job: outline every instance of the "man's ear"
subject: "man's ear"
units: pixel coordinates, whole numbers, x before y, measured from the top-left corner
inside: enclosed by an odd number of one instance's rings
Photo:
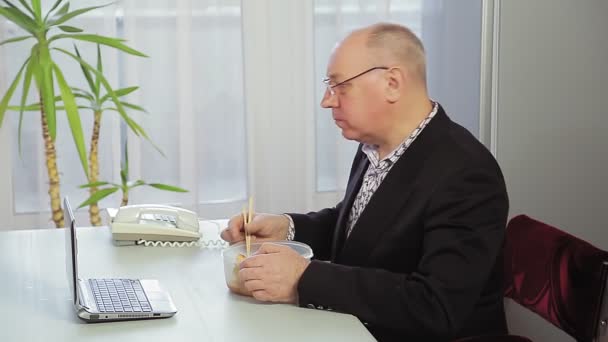
[[[386,72],[386,79],[387,83],[386,90],[386,96],[387,100],[391,103],[397,102],[402,95],[404,88],[406,87],[407,75],[402,69],[398,68],[392,68]]]

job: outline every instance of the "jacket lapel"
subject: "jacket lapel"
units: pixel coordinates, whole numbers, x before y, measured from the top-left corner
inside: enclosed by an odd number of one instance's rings
[[[341,209],[336,224],[336,229],[334,230],[334,234],[331,257],[332,262],[336,260],[336,256],[343,246],[346,235],[346,227],[348,220],[348,216],[349,214],[357,194],[361,186],[364,174],[368,167],[369,161],[365,155],[361,150],[361,146],[359,146],[358,152],[360,159],[357,166],[353,165],[353,167],[358,167],[350,179],[355,180],[348,183]]]
[[[434,149],[440,136],[444,134],[445,129],[449,120],[440,106],[438,112],[408,149],[404,153],[389,172],[361,214],[350,235],[344,243],[342,249],[335,258],[338,263],[357,265],[364,265],[366,260],[379,239],[390,227],[410,197],[414,182],[421,171],[425,160]],[[357,180],[358,185],[351,195],[348,204],[344,206],[340,216],[344,216],[348,214],[362,182],[363,172]],[[344,231],[346,220],[343,220],[341,230]]]

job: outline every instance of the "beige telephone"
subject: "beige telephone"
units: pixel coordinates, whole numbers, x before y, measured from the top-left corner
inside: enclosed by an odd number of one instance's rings
[[[196,213],[185,209],[162,205],[131,205],[121,207],[116,214],[110,225],[111,225],[112,237],[116,244],[121,245],[132,245],[142,240],[153,241],[174,241],[185,242],[198,240],[202,236],[199,232],[199,222]]]

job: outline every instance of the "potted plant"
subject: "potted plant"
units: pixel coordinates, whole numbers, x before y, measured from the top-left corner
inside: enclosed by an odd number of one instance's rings
[[[102,116],[105,111],[119,111],[116,107],[112,106],[110,94],[101,92],[99,75],[103,73],[103,66],[100,47],[97,45],[97,73],[94,78],[90,70],[81,65],[82,72],[87,82],[89,89],[72,88],[75,96],[84,104],[78,108],[92,111],[94,116],[89,152],[89,163],[88,184],[80,186],[89,190],[90,196],[79,208],[88,205],[90,221],[93,226],[98,226],[102,224],[98,204],[100,200],[119,190],[122,190],[122,201],[121,206],[127,205],[129,190],[133,188],[146,185],[163,190],[179,192],[187,192],[187,190],[174,186],[158,183],[147,183],[142,180],[128,181],[128,158],[126,146],[124,154],[125,158],[121,168],[121,184],[104,181],[99,181],[99,165],[98,150]],[[114,90],[115,96],[121,99],[120,103],[128,109],[145,112],[145,109],[137,105],[122,101],[123,97],[137,90],[137,85]],[[75,47],[76,56],[81,57],[77,47]],[[153,145],[158,151],[164,155],[160,149]],[[98,190],[101,185],[105,188]]]
[[[129,169],[128,152],[125,145],[124,157],[125,155],[124,161],[121,165],[121,169],[120,173],[121,177],[121,184],[104,181],[100,181],[87,184],[80,186],[80,188],[94,188],[103,187],[95,192],[92,192],[89,198],[79,205],[79,208],[99,202],[102,199],[120,190],[122,193],[122,197],[120,206],[124,206],[128,205],[129,199],[129,192],[134,188],[142,186],[149,186],[161,190],[177,192],[188,192],[188,190],[175,186],[159,183],[148,183],[140,179],[140,180],[133,181],[129,180]]]
[[[57,0],[47,13],[43,15],[40,0],[32,0],[28,3],[24,0],[19,0],[20,8],[7,0],[3,0],[4,6],[0,6],[0,15],[24,30],[26,34],[0,42],[1,45],[33,40],[30,54],[21,65],[15,77],[0,101],[0,128],[14,92],[23,77],[21,101],[19,107],[20,125],[24,110],[28,109],[25,102],[32,83],[39,95],[39,106],[49,186],[49,191],[52,219],[57,227],[64,227],[60,190],[60,175],[56,164],[57,153],[55,145],[56,129],[56,107],[55,86],[59,88],[60,97],[63,105],[61,109],[65,110],[82,167],[88,179],[89,171],[81,122],[74,92],[65,78],[63,72],[53,59],[56,54],[64,54],[94,75],[99,88],[103,87],[120,115],[130,128],[138,135],[149,139],[144,130],[126,114],[124,105],[101,72],[86,62],[76,54],[55,46],[56,41],[65,39],[95,43],[111,47],[136,56],[147,57],[144,54],[127,46],[122,39],[84,33],[82,29],[68,25],[72,19],[88,12],[108,5],[88,7],[70,11],[69,1]]]

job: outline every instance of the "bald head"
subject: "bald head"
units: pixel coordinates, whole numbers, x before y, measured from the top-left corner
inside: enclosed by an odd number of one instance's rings
[[[332,53],[328,62],[326,80],[328,87],[321,102],[322,107],[331,108],[333,117],[345,138],[378,146],[379,153],[388,153],[416,128],[432,109],[432,103],[428,96],[426,86],[424,49],[419,39],[407,28],[396,24],[380,23],[354,31],[337,44]]]
[[[387,23],[379,23],[352,32],[345,40],[344,42],[352,40],[362,42],[369,51],[368,57],[373,65],[399,65],[409,70],[410,77],[418,80],[426,85],[426,65],[424,48],[419,38],[408,28],[397,24]]]

